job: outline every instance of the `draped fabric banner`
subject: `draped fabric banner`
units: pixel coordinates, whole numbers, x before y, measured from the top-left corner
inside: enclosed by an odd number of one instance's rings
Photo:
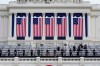
[[[49,37],[54,37],[54,17],[47,17],[45,18],[45,22],[46,26],[45,24],[46,32],[46,36]]]
[[[45,35],[47,40],[51,40],[54,39],[54,35],[55,25],[55,21],[54,14],[52,13],[46,13],[45,18]]]
[[[85,13],[85,36],[88,37],[88,15],[89,14]]]
[[[28,15],[28,37],[32,36],[31,35],[31,17],[32,19],[30,12]]]
[[[67,25],[66,21],[66,17],[57,17],[57,31],[58,35],[57,33],[58,37],[66,37],[67,33],[66,32],[67,28],[66,23]]]
[[[74,37],[83,37],[83,18],[81,17],[74,17],[73,20],[73,33]]]
[[[61,13],[58,13],[57,18],[57,33],[58,39],[65,39],[67,35],[67,21],[66,14],[62,13],[64,14]]]
[[[74,13],[73,18],[73,35],[75,40],[82,40],[83,38],[83,17],[82,13]]]
[[[21,16],[17,16],[16,21],[16,35],[18,40],[25,40],[26,32],[26,18],[25,15],[24,17],[22,13]]]
[[[71,37],[71,28],[72,30],[71,23],[71,14],[69,12],[68,17],[68,32],[69,30],[68,34],[69,32],[69,37]]]
[[[55,30],[57,35],[58,40],[66,40],[66,37],[71,37],[72,35],[74,38],[74,40],[82,40],[83,38],[83,26],[85,27],[84,30],[85,28],[84,34],[85,32],[85,37],[88,37],[88,15],[86,12],[85,15],[84,22],[86,23],[83,23],[83,15],[82,13],[78,13],[70,14],[70,12],[67,16],[66,13],[57,13],[57,15],[53,15],[55,14],[53,13],[45,13],[45,17],[43,19],[43,15],[42,13],[38,13],[30,14],[29,12],[27,18],[26,17],[26,13],[17,13],[17,15],[15,16],[13,12],[11,19],[12,17],[12,26],[11,30],[12,29],[11,31],[12,35],[11,33],[12,38],[14,36],[14,32],[16,30],[16,36],[18,40],[24,40],[26,35],[26,29],[27,27],[28,29],[28,36],[29,38],[32,34],[30,33],[33,33],[33,39],[36,40],[41,40],[43,36],[43,29],[44,27],[45,34],[45,39],[48,40],[53,40],[55,36]],[[14,23],[15,19],[14,18],[16,17],[16,26]],[[29,20],[27,21],[28,23],[26,23],[26,18],[27,19]],[[15,27],[17,28],[14,31],[14,26]],[[28,25],[26,28],[26,24],[28,24]],[[72,31],[73,32],[73,36],[72,33]],[[32,24],[33,26],[30,25]],[[54,17],[56,16],[56,18]],[[68,15],[68,19],[67,17]],[[54,20],[56,19],[56,21]],[[31,30],[32,28],[32,32]],[[43,25],[44,23],[44,26]],[[73,28],[73,31],[72,30]]]
[[[33,34],[34,38],[36,38],[38,39],[42,37],[43,27],[43,17],[39,16],[41,17],[33,17],[33,32],[34,36]]]
[[[26,35],[26,18],[24,17],[17,17],[17,19],[16,30],[17,34],[16,32],[17,36],[18,37],[25,37]]]
[[[14,37],[14,19],[15,17],[13,12],[12,17],[12,25],[11,30],[12,28],[12,32],[11,36]]]

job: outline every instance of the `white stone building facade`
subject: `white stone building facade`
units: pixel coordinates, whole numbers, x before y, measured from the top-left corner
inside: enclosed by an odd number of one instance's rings
[[[10,4],[0,4],[0,47],[2,43],[3,44],[9,44],[13,45],[20,44],[31,44],[32,47],[36,46],[36,44],[50,44],[52,47],[52,44],[61,44],[59,45],[68,44],[81,44],[79,43],[88,44],[99,44],[100,42],[100,34],[99,36],[100,30],[100,22],[99,24],[100,16],[100,5],[95,4],[91,4],[87,1],[77,0],[18,0],[16,1],[12,1],[8,3]],[[100,58],[86,58],[82,57],[78,58],[64,58],[60,57],[52,58],[39,58],[41,57],[33,58],[20,58],[17,57],[13,58],[0,58],[0,66],[95,66],[100,66]],[[55,19],[54,40],[46,40],[45,35],[45,13],[53,13],[55,18],[56,18],[57,17],[57,13],[62,13],[66,14],[66,18],[71,21],[67,21],[67,29],[66,34],[67,32],[68,36],[66,36],[64,40],[58,40],[57,35],[57,30],[56,32],[57,27],[56,22],[57,20]],[[16,34],[16,22],[17,14],[19,13],[25,13],[26,15],[26,27],[29,27],[28,26],[28,15],[29,13],[31,17],[30,22],[31,22],[30,29],[31,27],[30,34],[30,38],[28,34],[29,29],[27,28],[26,29],[26,33],[25,40],[18,40]],[[73,36],[73,28],[71,28],[71,33],[69,33],[69,27],[68,23],[70,22],[71,27],[73,27],[73,14],[76,13],[82,13],[83,19],[83,33],[82,40],[75,40]],[[35,40],[33,37],[33,27],[32,29],[33,23],[32,25],[33,21],[32,18],[34,13],[42,13],[43,21],[43,34],[41,38],[41,40]],[[88,35],[86,38],[85,31],[86,30],[88,31]],[[14,22],[13,25],[14,26],[12,29],[12,21]],[[68,16],[68,15],[70,12],[70,20]],[[86,25],[88,25],[87,29],[85,29],[86,27]],[[87,17],[85,16],[87,13]],[[14,16],[12,19],[12,15]],[[13,33],[12,35],[12,31],[13,29]],[[87,21],[84,20],[87,19]],[[88,22],[87,23],[87,24],[84,23]],[[71,36],[68,35],[70,34]]]
[[[6,44],[31,44],[46,43],[53,44],[51,43],[55,44],[58,43],[69,44],[74,42],[79,43],[81,42],[86,43],[90,42],[94,44],[95,42],[98,43],[99,43],[100,35],[99,37],[100,29],[99,25],[100,15],[100,5],[95,4],[91,4],[87,1],[77,0],[19,0],[15,1],[8,2],[10,3],[8,4],[1,4],[0,7],[0,42]],[[57,37],[57,33],[56,29],[57,29],[56,25],[56,21],[55,24],[54,39],[52,40],[46,40],[45,37],[45,20],[44,18],[43,21],[43,35],[41,40],[34,40],[33,37],[32,33],[33,31],[32,24],[30,26],[31,26],[31,30],[30,37],[28,37],[28,17],[27,19],[29,12],[31,16],[32,17],[33,17],[32,15],[35,13],[42,13],[43,17],[43,18],[45,17],[45,13],[54,13],[54,17],[56,18],[57,13],[65,13],[67,16],[70,12],[71,17],[70,15],[71,18],[72,16],[71,21],[71,27],[73,27],[72,22],[73,22],[73,14],[76,13],[82,13],[83,15],[83,39],[81,40],[74,40],[73,33],[73,28],[71,28],[71,34],[70,38],[69,36],[64,37],[67,39],[63,40],[58,40]],[[16,37],[16,23],[15,23],[16,21],[17,13],[25,13],[26,15],[26,33],[25,40],[17,40]],[[88,28],[87,26],[88,33],[88,37],[85,36],[85,14],[89,15],[87,16],[88,20],[87,19]],[[12,14],[14,14],[14,32],[13,30],[14,34],[12,38],[12,35]],[[69,34],[68,31],[69,33],[69,28],[67,25],[67,34]],[[31,24],[32,22],[32,18],[31,17]],[[65,17],[68,18],[68,16]]]

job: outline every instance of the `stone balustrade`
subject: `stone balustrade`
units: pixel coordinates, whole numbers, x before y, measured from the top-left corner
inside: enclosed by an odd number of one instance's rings
[[[34,58],[23,58],[16,57],[12,58],[0,58],[0,66],[10,66],[8,65],[13,66],[27,66],[25,65],[34,66],[49,66],[47,65],[56,66],[71,66],[69,65],[74,66],[88,66],[89,65],[94,66],[95,63],[97,65],[95,66],[99,66],[100,62],[100,58],[86,58],[82,57],[78,58],[64,58],[60,57],[56,58],[42,58],[38,57]]]

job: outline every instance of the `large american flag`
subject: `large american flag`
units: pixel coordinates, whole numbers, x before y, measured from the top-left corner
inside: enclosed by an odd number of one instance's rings
[[[53,17],[45,17],[45,31],[46,37],[54,37],[54,33],[55,25],[55,18]]]
[[[25,37],[26,35],[26,17],[17,17],[17,18],[16,22],[17,20],[16,28],[16,33],[17,37]]]
[[[59,17],[58,15],[57,20],[57,36],[60,37],[66,37],[67,35],[67,21],[66,17]]]
[[[33,36],[36,37],[41,37],[43,34],[43,17],[39,16],[41,17],[35,17],[34,15],[33,20]]]
[[[73,20],[73,33],[74,37],[82,37],[83,35],[83,18],[81,17],[74,17]]]

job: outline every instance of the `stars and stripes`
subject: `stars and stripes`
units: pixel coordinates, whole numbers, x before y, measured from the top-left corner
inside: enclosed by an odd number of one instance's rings
[[[67,35],[67,20],[65,16],[63,17],[57,17],[57,36],[60,37],[66,37]]]
[[[34,16],[33,19],[33,36],[36,37],[42,37],[43,33],[43,17],[39,16],[41,17],[38,17]]]
[[[54,29],[55,25],[54,27],[55,23],[55,19],[52,15],[52,17],[45,17],[45,33],[46,37],[54,37],[54,33],[55,27]]]
[[[16,20],[17,18],[16,22],[17,20],[16,25],[16,36],[19,37],[25,37],[26,35],[26,17],[17,17]]]
[[[14,17],[16,16],[12,15],[12,27],[16,26],[14,27],[16,27],[16,29],[12,29],[12,33],[11,36],[14,37],[14,33],[16,30],[16,37],[20,39],[22,39],[19,37],[24,37],[26,36],[26,28],[29,28],[27,30],[28,30],[28,34],[29,38],[31,35],[31,31],[32,33],[33,39],[40,39],[41,37],[41,40],[44,34],[45,38],[46,39],[50,39],[50,40],[54,39],[55,35],[55,30],[56,32],[57,35],[56,35],[58,39],[62,39],[65,40],[67,36],[67,32],[68,34],[68,38],[73,37],[74,37],[75,41],[78,37],[78,40],[81,36],[81,38],[85,37],[83,36],[83,32],[84,32],[86,37],[88,37],[88,16],[89,15],[85,14],[84,22],[85,20],[85,25],[84,25],[83,21],[83,17],[82,13],[74,13],[72,16],[74,17],[72,17],[71,16],[71,14],[66,15],[66,13],[57,13],[56,18],[55,17],[54,13],[46,13],[44,18],[43,19],[43,14],[41,13],[37,13],[33,14],[32,18],[31,16],[30,18],[31,14],[29,14],[28,19],[28,21],[26,21],[26,14],[24,13],[20,14],[22,13],[18,13],[16,19],[16,24],[15,26],[14,23],[14,19],[15,21]],[[86,31],[83,31],[83,26],[85,26],[85,30]],[[26,27],[26,22],[28,22],[28,26]],[[44,30],[45,32],[43,35],[43,29],[46,29]],[[71,30],[73,27],[73,31],[71,31]],[[73,36],[71,33],[73,32]],[[73,20],[71,19],[71,18],[73,18]],[[30,25],[33,24],[33,26]],[[67,21],[68,18],[68,23]],[[31,29],[32,26],[32,31]]]
[[[73,20],[73,33],[74,37],[83,37],[83,18],[81,17],[74,17]]]

